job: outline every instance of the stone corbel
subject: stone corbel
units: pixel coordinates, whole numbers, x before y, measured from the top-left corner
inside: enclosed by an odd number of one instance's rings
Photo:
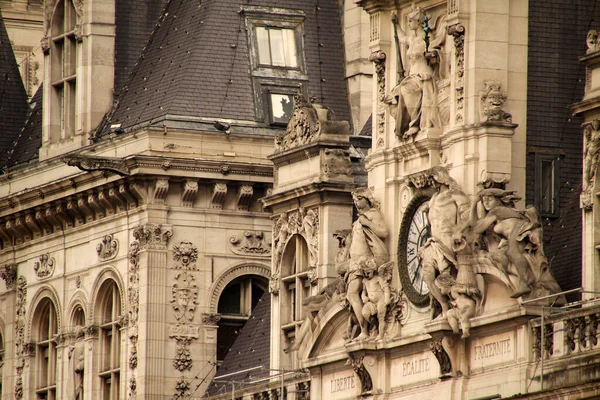
[[[5,282],[6,288],[9,290],[16,290],[17,272],[17,264],[12,263],[10,264],[6,264],[0,268],[0,276]]]
[[[119,189],[119,185],[116,185],[108,189],[108,196],[114,205],[115,204],[119,209],[123,210],[127,210],[127,201],[121,194]]]
[[[0,237],[3,241],[4,248],[8,246],[14,245],[13,244],[14,235],[6,228],[6,223],[7,222],[3,221],[0,224]]]
[[[121,183],[118,188],[118,192],[122,198],[124,198],[128,204],[132,204],[137,206],[138,200],[143,201],[146,197],[146,193],[141,189],[139,184],[134,182],[130,184],[125,183]]]
[[[76,205],[77,206],[81,215],[83,216],[85,221],[90,222],[94,220],[95,215],[94,211],[88,202],[88,196],[84,195],[78,196]]]
[[[108,190],[98,190],[96,196],[99,203],[102,208],[105,215],[110,215],[115,213],[115,207],[108,193]]]
[[[78,224],[82,224],[85,220],[85,216],[80,212],[76,199],[69,199],[66,203],[66,210],[72,219],[73,218]]]
[[[198,182],[194,180],[186,180],[184,184],[182,196],[181,198],[182,206],[188,207],[192,207],[197,194],[199,189]]]
[[[225,199],[227,192],[227,185],[224,183],[216,183],[214,186],[211,200],[211,204],[212,208],[217,209],[222,209]]]
[[[38,223],[45,234],[50,234],[54,232],[54,228],[52,224],[50,223],[46,217],[45,211],[44,209],[38,208],[35,212],[34,217],[37,222]]]
[[[237,205],[238,210],[248,211],[249,209],[251,199],[253,195],[253,189],[252,185],[240,185],[238,190]]]
[[[87,198],[87,202],[90,207],[95,214],[97,219],[103,218],[105,215],[106,211],[104,207],[100,203],[98,198],[96,194],[92,192],[93,193],[88,193]]]
[[[459,368],[457,349],[458,349],[457,341],[453,333],[449,332],[439,332],[430,334],[433,338],[430,344],[430,349],[440,365],[440,378],[453,377],[460,376],[462,373]]]
[[[354,357],[350,356],[346,364],[351,366],[358,378],[361,384],[361,390],[360,394],[363,396],[371,394],[373,390],[373,384],[372,379],[363,362],[365,358],[364,356],[358,357]]]
[[[56,219],[61,223],[67,228],[73,227],[74,225],[74,220],[73,218],[68,211],[68,207],[67,203],[63,203],[61,202],[56,205],[54,210],[55,212]]]
[[[22,239],[23,240],[27,240],[32,238],[33,234],[27,226],[25,222],[25,216],[21,215],[17,215],[16,219],[14,221],[14,227],[18,234]]]
[[[37,222],[35,217],[35,213],[29,212],[25,214],[25,223],[29,229],[32,233],[34,238],[40,237],[43,233],[42,227]]]
[[[42,212],[43,216],[43,220],[47,221],[48,224],[50,224],[55,232],[62,229],[62,225],[61,221],[58,220],[56,210],[55,208],[51,206],[47,206]]]
[[[169,180],[166,178],[158,178],[155,182],[153,194],[153,202],[156,204],[165,204],[165,200],[168,193],[169,187]]]

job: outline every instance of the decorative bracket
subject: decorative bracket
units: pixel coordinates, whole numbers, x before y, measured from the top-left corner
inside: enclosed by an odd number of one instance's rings
[[[130,171],[125,160],[120,158],[98,157],[78,155],[64,156],[63,160],[67,165],[76,167],[83,171],[89,172],[98,171],[105,171],[112,172],[121,176],[130,176]]]
[[[213,192],[211,201],[212,207],[212,208],[217,209],[222,209],[226,194],[227,194],[227,185],[224,183],[217,183],[214,185]]]
[[[182,198],[181,196],[182,205],[186,207],[192,207],[196,196],[198,192],[198,182],[193,180],[187,180],[184,184]]]

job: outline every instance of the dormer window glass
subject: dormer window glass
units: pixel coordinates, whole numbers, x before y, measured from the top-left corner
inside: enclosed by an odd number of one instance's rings
[[[268,66],[294,68],[298,67],[296,47],[295,29],[285,29],[270,27],[257,26],[256,30],[259,64]]]

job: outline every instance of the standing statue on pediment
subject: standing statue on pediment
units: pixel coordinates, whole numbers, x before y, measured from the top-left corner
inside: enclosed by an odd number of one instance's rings
[[[453,235],[456,229],[468,219],[468,214],[470,201],[464,192],[459,188],[458,184],[449,174],[446,168],[438,166],[430,169],[426,173],[429,177],[431,184],[436,190],[429,202],[428,218],[430,226],[430,232],[431,236],[419,251],[419,255],[422,264],[423,278],[430,291],[430,296],[440,304],[442,309],[441,318],[446,318],[450,305],[447,293],[443,293],[436,281],[445,279],[453,273],[453,268],[457,267],[456,255],[453,249]]]
[[[84,327],[80,326],[76,326],[73,331],[74,341],[69,347],[68,355],[69,363],[72,367],[72,377],[73,381],[71,398],[75,400],[82,400],[84,392],[84,380],[85,358],[84,335]]]
[[[440,50],[445,40],[446,33],[443,26],[438,26],[432,34],[434,28],[429,25],[429,19],[422,8],[418,7],[413,4],[407,16],[409,29],[414,32],[414,35],[407,35],[398,23],[396,13],[391,14],[396,31],[397,51],[401,45],[407,46],[405,63],[407,70],[399,77],[400,81],[391,91],[384,101],[396,122],[395,131],[396,135],[406,140],[412,137],[422,130],[430,128],[438,128],[442,127],[436,87],[436,81],[441,78],[439,65],[444,55]],[[444,25],[443,19],[436,25]]]
[[[358,213],[358,219],[353,223],[351,240],[348,253],[349,257],[347,270],[345,276],[347,287],[346,296],[359,327],[360,333],[357,339],[366,339],[368,335],[367,322],[363,315],[363,304],[361,296],[363,289],[363,278],[366,270],[375,270],[390,259],[384,240],[388,234],[388,230],[380,210],[370,190],[366,188],[360,188],[351,193]]]

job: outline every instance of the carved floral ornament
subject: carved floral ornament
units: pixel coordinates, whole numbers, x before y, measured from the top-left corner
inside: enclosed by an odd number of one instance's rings
[[[172,235],[172,228],[160,225],[161,224],[147,224],[145,225],[141,225],[133,229],[133,236],[139,243],[140,249],[157,248],[166,248],[169,240]]]
[[[318,140],[321,133],[321,123],[316,108],[301,94],[294,95],[294,105],[293,112],[288,123],[285,135],[282,138],[279,134],[275,139],[275,151],[282,151]]]

